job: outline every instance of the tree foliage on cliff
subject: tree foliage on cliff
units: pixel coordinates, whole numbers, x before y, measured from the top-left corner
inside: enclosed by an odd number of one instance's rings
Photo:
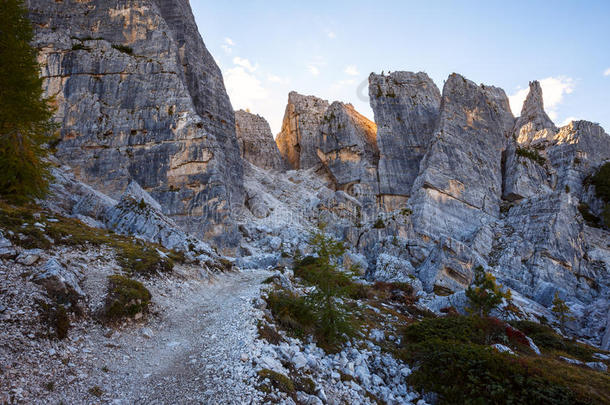
[[[496,279],[491,273],[485,272],[481,266],[475,267],[475,277],[471,286],[466,291],[466,295],[469,300],[469,304],[468,311],[476,315],[488,317],[491,311],[502,303],[503,299],[510,300],[511,296],[510,290],[502,291],[503,286],[496,283]]]
[[[50,141],[54,127],[51,121],[52,112],[47,99],[43,98],[42,80],[39,76],[39,68],[36,58],[36,50],[31,47],[30,43],[33,37],[33,31],[22,0],[0,0],[0,194],[6,198],[17,201],[21,201],[43,195],[47,188],[48,170],[47,166],[42,160],[46,152],[42,145]]]

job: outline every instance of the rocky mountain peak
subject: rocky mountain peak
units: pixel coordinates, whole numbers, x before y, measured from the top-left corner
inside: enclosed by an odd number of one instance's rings
[[[369,79],[369,93],[370,103],[375,115],[375,120],[378,126],[377,139],[380,154],[379,167],[380,191],[384,205],[390,208],[400,205],[411,193],[411,187],[419,171],[419,164],[433,136],[439,117],[441,98],[440,91],[425,72],[393,72],[388,75],[370,74]]]
[[[550,141],[557,131],[556,127],[546,113],[544,109],[543,95],[541,86],[538,81],[533,81],[529,83],[529,92],[524,102],[520,115],[515,124],[515,132],[518,143],[526,146]]]
[[[261,168],[271,170],[284,170],[286,165],[280,154],[272,134],[269,124],[262,116],[253,114],[243,110],[235,111],[236,134],[242,158]]]
[[[304,96],[292,90],[289,95],[281,130],[276,139],[277,145],[282,156],[289,165],[294,169],[307,169],[315,166],[319,163],[315,149],[316,137],[318,128],[321,123],[325,113],[329,106],[329,102],[314,96]]]

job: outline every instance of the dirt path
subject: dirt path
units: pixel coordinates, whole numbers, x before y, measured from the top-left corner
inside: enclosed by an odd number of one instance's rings
[[[245,364],[241,359],[242,354],[247,354],[255,337],[256,329],[252,313],[252,299],[259,295],[260,283],[269,273],[263,272],[248,272],[222,276],[213,284],[187,295],[185,300],[173,303],[174,307],[169,307],[148,345],[134,355],[130,362],[131,366],[121,371],[127,376],[142,376],[132,380],[132,388],[125,399],[131,403],[151,404],[158,403],[251,403],[256,393],[249,384],[244,383]]]
[[[148,326],[154,335],[149,338],[145,337],[147,330],[142,330],[142,337],[126,334],[116,342],[120,347],[135,348],[124,366],[117,365],[115,377],[119,377],[123,382],[120,386],[120,402],[146,404],[204,403],[208,404],[253,403],[258,395],[251,385],[244,382],[246,368],[241,356],[249,352],[256,334],[255,320],[252,311],[252,299],[258,296],[261,282],[269,273],[261,271],[247,271],[249,272],[221,275],[212,285],[200,287],[178,299],[169,296],[165,298],[167,306],[158,324]]]

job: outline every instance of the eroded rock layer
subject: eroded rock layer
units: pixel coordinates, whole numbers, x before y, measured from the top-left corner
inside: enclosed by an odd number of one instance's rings
[[[57,147],[57,156],[62,162],[74,167],[78,178],[115,198],[120,196],[131,180],[135,180],[162,205],[164,212],[187,230],[203,237],[212,237],[222,244],[234,244],[236,236],[227,226],[231,210],[243,202],[243,170],[236,139],[233,110],[225,90],[221,73],[199,35],[188,0],[158,1],[154,0],[74,1],[52,2],[31,0],[29,6],[35,29],[35,45],[38,49],[47,94],[55,97],[58,120],[61,124],[61,141]]]

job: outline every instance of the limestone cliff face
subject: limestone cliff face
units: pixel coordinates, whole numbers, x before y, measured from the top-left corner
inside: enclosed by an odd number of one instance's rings
[[[378,126],[377,138],[380,154],[379,169],[380,191],[388,208],[395,208],[411,194],[411,187],[419,172],[419,164],[425,153],[431,140],[438,121],[441,98],[439,90],[426,73],[394,72],[387,76],[371,74],[369,78],[369,93],[370,103],[375,115],[375,120]]]
[[[325,113],[329,106],[328,101],[312,96],[307,96],[301,95],[295,92],[290,92],[280,134],[278,134],[276,141],[281,154],[292,169],[308,169],[320,164],[316,150],[317,136],[319,127],[322,122]]]
[[[214,237],[223,244],[234,242],[235,236],[226,226],[232,209],[243,202],[243,170],[235,133],[234,113],[225,90],[221,73],[200,37],[187,0],[152,0],[74,1],[53,2],[32,0],[28,3],[35,28],[35,45],[39,50],[47,94],[55,97],[58,119],[61,124],[61,141],[57,148],[57,158],[73,167],[78,178],[115,198],[119,197],[133,179],[162,205],[163,211],[184,228],[202,237]]]
[[[503,90],[489,86],[479,86],[454,73],[449,78],[444,86],[439,125],[435,137],[421,163],[420,173],[413,186],[415,191],[412,201],[420,229],[433,235],[444,234],[456,238],[464,237],[473,232],[480,223],[479,217],[487,215],[498,216],[502,190],[502,152],[506,148],[514,120],[509,108],[508,99]],[[440,211],[447,215],[438,215]]]
[[[377,172],[378,151],[376,141],[376,125],[356,111],[352,105],[335,102],[330,105],[326,112],[317,137],[317,155],[334,181],[334,187],[345,192],[361,201],[369,211],[377,208],[378,185]]]
[[[261,168],[271,170],[285,170],[286,165],[280,154],[274,139],[268,122],[261,116],[252,114],[243,110],[235,111],[236,133],[242,158]]]

